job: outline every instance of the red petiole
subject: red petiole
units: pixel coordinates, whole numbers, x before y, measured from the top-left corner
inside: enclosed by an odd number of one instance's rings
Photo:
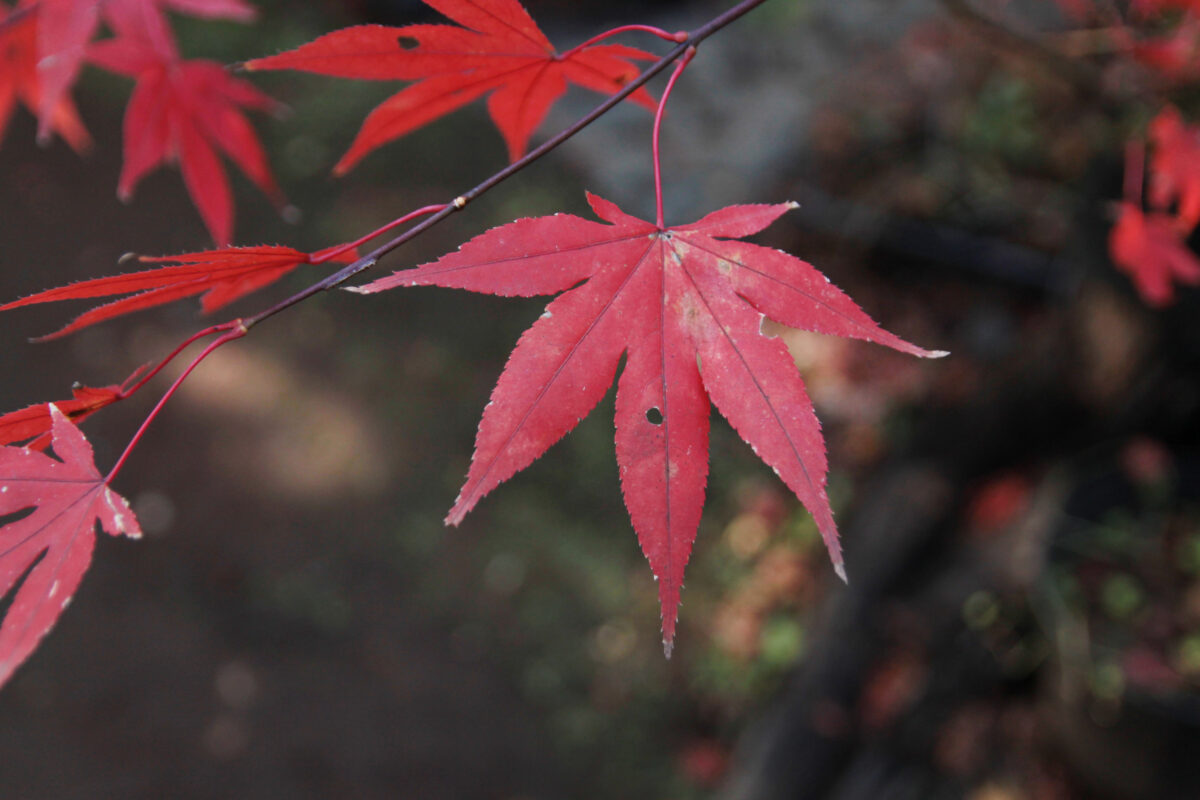
[[[676,65],[664,91],[655,116],[653,128],[652,145],[654,179],[656,198],[656,224],[660,230],[665,229],[660,157],[660,131],[667,101],[679,77],[696,53],[696,48],[692,46],[685,51],[683,56]]]

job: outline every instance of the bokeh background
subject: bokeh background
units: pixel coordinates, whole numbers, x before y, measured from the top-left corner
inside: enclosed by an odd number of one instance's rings
[[[771,798],[1037,800],[1200,797],[1200,465],[1196,452],[1200,326],[1194,289],[1164,310],[1147,309],[1105,252],[1126,140],[1140,131],[1164,92],[1118,54],[1093,51],[1049,0],[978,4],[1019,37],[999,36],[961,3],[932,0],[774,0],[705,44],[673,97],[663,135],[668,222],[685,222],[728,203],[799,201],[802,206],[756,239],[811,260],[888,329],[952,357],[926,363],[871,345],[782,330],[819,410],[831,455],[830,489],[846,547],[850,586],[837,582],[809,516],[722,420],[714,420],[708,503],[688,573],[674,658],[662,658],[654,583],[621,503],[612,443],[612,396],[538,462],[486,499],[459,530],[440,523],[465,474],[479,414],[513,344],[545,304],[423,288],[367,298],[332,292],[277,317],[205,362],[154,426],[118,481],[148,533],[141,543],[103,538],[71,610],[0,694],[0,796],[7,798]],[[417,206],[448,200],[504,165],[504,146],[479,103],[378,151],[342,180],[327,174],[368,110],[396,87],[280,72],[253,79],[292,108],[287,119],[257,121],[281,183],[304,217],[289,225],[239,175],[236,241],[316,249],[352,238]],[[120,254],[201,250],[207,237],[175,171],[155,172],[126,206],[114,199],[127,80],[89,71],[75,94],[97,146],[83,159],[61,144],[35,148],[33,119],[17,114],[0,149],[0,300],[116,270]],[[416,265],[517,216],[586,211],[585,188],[642,215],[653,214],[648,113],[630,106],[611,116],[386,261],[384,269]],[[24,339],[58,328],[77,310],[44,306],[0,318],[0,409],[66,396],[70,383],[114,384],[201,326],[194,303],[179,303],[36,346]],[[255,25],[174,19],[185,55],[234,62],[292,47],[336,26],[435,19],[419,2],[263,2]],[[610,25],[634,21],[687,30],[726,8],[725,2],[611,3],[529,2],[551,39],[568,46]],[[150,406],[152,390],[85,423],[100,465],[111,464]],[[565,127],[597,101],[580,89],[555,108],[539,135]],[[267,294],[282,298],[319,274],[301,271]],[[271,298],[256,295],[230,311],[253,314]],[[1046,53],[1068,53],[1079,75]]]

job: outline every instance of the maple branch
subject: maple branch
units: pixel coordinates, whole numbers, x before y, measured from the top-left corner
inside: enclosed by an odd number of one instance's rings
[[[697,50],[694,46],[690,46],[676,66],[665,88],[655,115],[652,138],[652,153],[657,216],[656,221],[657,227],[661,230],[665,229],[660,156],[660,131],[667,101],[679,77],[695,55]]]
[[[171,355],[168,360],[197,338],[219,330],[225,330],[224,334],[212,342],[187,366],[166,391],[137,430],[104,480],[104,484],[110,484],[122,467],[151,424],[165,405],[195,368],[215,350],[225,344],[246,335],[247,330],[240,320],[233,320],[219,326],[215,326],[192,337]]]
[[[590,125],[695,47],[701,42],[768,0],[743,0],[731,8],[687,34],[687,38],[615,93],[569,127],[471,189],[455,198],[439,211],[333,274],[269,308],[241,321],[247,330],[268,318],[318,293],[336,288],[351,278],[375,265],[381,258],[463,208],[469,203],[555,149]]]

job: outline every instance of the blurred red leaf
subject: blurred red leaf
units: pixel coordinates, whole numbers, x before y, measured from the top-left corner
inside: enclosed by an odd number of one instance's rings
[[[39,114],[39,136],[48,135],[54,111],[77,79],[87,52],[87,46],[96,35],[102,16],[114,29],[127,31],[134,26],[149,40],[157,42],[160,50],[174,57],[174,43],[162,10],[167,8],[197,17],[235,19],[247,22],[255,16],[255,9],[241,0],[102,0],[31,0],[23,5],[34,7],[39,23],[37,46],[37,67],[45,92]]]
[[[32,112],[42,116],[42,135],[47,136],[52,132],[58,133],[77,153],[87,149],[91,142],[74,105],[63,90],[53,97],[45,90],[45,81],[38,73],[38,52],[37,43],[41,16],[31,13],[5,24],[10,14],[8,7],[0,1],[0,140],[18,100]]]
[[[263,148],[241,109],[274,111],[279,104],[247,82],[233,77],[218,63],[201,60],[176,61],[165,58],[151,43],[135,37],[121,37],[96,43],[88,50],[91,61],[137,81],[124,117],[124,162],[118,186],[119,197],[129,199],[141,178],[161,164],[178,159],[188,191],[218,246],[227,244],[232,237],[233,203],[228,180],[217,154],[219,149],[277,204],[286,202],[272,175]]]
[[[966,518],[971,528],[983,533],[995,533],[1015,522],[1028,507],[1032,488],[1029,480],[1023,475],[1016,473],[1007,473],[992,477],[974,492],[967,507]]]
[[[1190,232],[1200,220],[1200,129],[1185,124],[1179,110],[1169,105],[1159,113],[1149,126],[1149,138],[1153,147],[1149,164],[1150,177],[1149,201],[1157,210],[1166,212],[1174,205],[1179,220],[1185,232]]]
[[[1176,219],[1171,215],[1156,213],[1145,214],[1133,204],[1125,202],[1120,204],[1118,221],[1109,233],[1109,251],[1114,263],[1129,275],[1141,297],[1149,306],[1162,307],[1175,302],[1175,282],[1188,285],[1200,285],[1200,261],[1187,246]]]

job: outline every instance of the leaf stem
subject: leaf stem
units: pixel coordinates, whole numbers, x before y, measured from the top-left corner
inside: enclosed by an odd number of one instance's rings
[[[652,149],[654,180],[656,199],[656,224],[660,231],[665,229],[660,156],[660,131],[667,101],[680,75],[696,54],[696,49],[693,45],[688,47],[683,56],[678,62],[669,80],[661,98],[655,115],[652,138]]]
[[[420,216],[435,213],[446,208],[446,204],[435,204],[426,206],[408,213],[365,235],[351,242],[320,251],[312,255],[308,262],[312,264],[320,264],[334,259],[346,252],[354,249],[368,241],[375,238]]]
[[[248,331],[239,319],[220,325],[191,338],[188,343],[203,335],[225,328],[224,334],[207,345],[203,351],[192,360],[166,391],[139,427],[105,479],[106,484],[111,483],[149,427],[165,405],[195,368],[216,349],[227,343],[245,335]],[[187,343],[186,343],[176,350],[177,354]]]
[[[150,381],[177,356],[185,349],[197,340],[218,332],[227,331],[237,326],[238,322],[234,321],[215,325],[195,333],[180,344],[151,370],[140,376],[133,385],[128,387],[122,386],[118,393],[120,399],[125,399],[134,394]]]
[[[689,35],[685,30],[672,33],[654,26],[635,24],[618,27],[594,36],[582,43],[559,55],[557,60],[566,60],[587,47],[611,37],[628,32],[643,32],[652,34],[664,40],[679,43],[687,41]]]

